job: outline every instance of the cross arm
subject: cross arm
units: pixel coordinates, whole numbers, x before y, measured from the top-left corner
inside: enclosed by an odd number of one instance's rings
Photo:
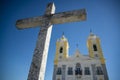
[[[17,20],[16,25],[16,27],[19,29],[29,28],[38,26],[42,24],[43,22],[44,20],[45,22],[45,18],[42,17],[44,16],[41,16],[37,17],[28,18]]]
[[[59,24],[69,22],[81,21],[86,20],[86,10],[84,9],[79,9],[81,10],[76,10],[64,12],[54,14],[51,19],[51,23],[54,24]]]
[[[86,13],[85,9],[79,9],[81,10],[76,10],[64,12],[54,14],[46,15],[37,17],[22,19],[17,21],[16,24],[17,28],[20,29],[29,28],[33,27],[40,26],[45,23],[47,22],[45,21],[48,21],[52,24],[60,24],[64,23],[69,22],[81,21],[86,20]]]

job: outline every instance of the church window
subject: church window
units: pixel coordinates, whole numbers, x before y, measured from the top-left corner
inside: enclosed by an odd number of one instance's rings
[[[103,75],[103,72],[101,67],[97,67],[97,72],[96,70],[97,75]]]
[[[93,47],[94,51],[97,51],[97,47],[94,43]]]
[[[90,75],[90,71],[89,67],[85,67],[85,75]]]
[[[57,75],[61,75],[62,72],[61,67],[58,67],[57,71]]]
[[[63,53],[63,47],[61,47],[59,51],[61,53]]]
[[[68,75],[73,75],[73,68],[72,67],[68,67]]]
[[[75,75],[82,75],[82,72],[80,63],[78,63],[76,64]]]
[[[78,64],[77,62],[76,67],[80,67],[81,66],[79,62]]]

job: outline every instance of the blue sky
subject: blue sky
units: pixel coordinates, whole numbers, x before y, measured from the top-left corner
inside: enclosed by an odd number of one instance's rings
[[[70,47],[69,54],[73,55],[76,49],[76,44],[79,44],[78,49],[79,47],[80,52],[84,54],[88,54],[88,50],[86,44],[86,42],[90,32],[90,29],[92,29],[93,33],[100,37],[101,41],[101,44],[105,58],[106,58],[106,64],[110,80],[120,80],[119,74],[120,70],[119,68],[120,66],[119,57],[120,59],[120,51],[119,47],[120,43],[120,35],[119,37],[120,31],[120,1],[118,0],[1,0],[0,5],[0,57],[0,65],[1,63],[0,70],[1,68],[0,73],[1,78],[0,80],[27,80],[27,77],[32,58],[33,52],[36,45],[37,36],[40,29],[40,27],[21,30],[17,30],[15,25],[16,21],[16,20],[29,17],[39,16],[44,14],[46,6],[49,2],[54,1],[56,8],[56,12],[60,12],[79,9],[86,8],[87,14],[87,20],[82,22],[67,23],[63,24],[57,24],[52,26],[54,26],[52,32],[50,45],[48,58],[47,63],[46,71],[45,80],[52,80],[53,67],[53,63],[55,52],[56,47],[55,46],[56,40],[61,37],[64,31],[65,35],[68,39]]]

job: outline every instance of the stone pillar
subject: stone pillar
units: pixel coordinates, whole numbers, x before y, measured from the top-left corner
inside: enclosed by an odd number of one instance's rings
[[[102,64],[103,72],[104,76],[104,80],[109,80],[106,68],[106,65],[104,64]]]
[[[54,65],[53,77],[53,79],[51,80],[56,80],[56,75],[57,69],[57,65]]]
[[[46,67],[46,64],[48,52],[50,40],[51,33],[52,29],[52,25],[45,23],[47,24],[43,25],[43,27],[41,27],[38,37],[37,44],[36,43],[36,48],[35,48],[33,57],[30,69],[28,76],[28,79],[26,80],[44,80],[44,76]]]
[[[93,80],[97,80],[96,75],[95,64],[91,64],[92,72]]]
[[[66,65],[62,65],[62,80],[65,80],[66,74],[65,75],[66,69]]]
[[[46,11],[44,17],[48,18],[42,22],[40,31],[38,37],[37,43],[36,44],[36,48],[35,48],[33,57],[30,69],[28,76],[28,79],[26,80],[44,80],[44,78],[46,66],[47,59],[49,46],[51,34],[52,28],[52,26],[50,22],[51,16],[52,13],[53,15],[55,11],[55,7],[53,3],[49,3],[47,6]]]

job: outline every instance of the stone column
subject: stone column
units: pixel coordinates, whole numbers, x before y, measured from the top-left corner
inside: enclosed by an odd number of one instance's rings
[[[65,75],[66,69],[66,65],[62,65],[62,80],[65,80],[66,74]]]
[[[95,64],[91,64],[92,72],[93,80],[97,80],[96,75]]]
[[[26,80],[44,80],[44,76],[46,67],[47,58],[49,46],[51,33],[52,29],[52,25],[49,24],[51,23],[48,23],[44,24],[41,28],[39,33],[37,42],[36,47],[34,51],[34,53],[30,69],[28,76],[28,79]]]

